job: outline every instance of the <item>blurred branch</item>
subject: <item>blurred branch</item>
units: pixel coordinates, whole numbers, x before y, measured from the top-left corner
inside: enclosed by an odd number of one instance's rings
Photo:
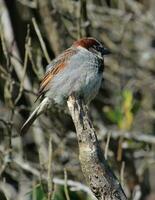
[[[20,82],[23,82],[23,88],[29,90],[33,89],[32,88],[31,83],[26,73],[23,81],[23,67],[20,61],[21,61],[21,59],[18,47],[17,48],[17,44],[15,40],[14,33],[9,13],[5,4],[4,1],[0,1],[1,13],[1,37],[3,44],[3,51],[6,57],[7,54],[7,65],[8,67],[8,62],[10,62],[10,66],[14,68],[15,71]],[[30,101],[31,101],[31,97],[27,95],[26,98]],[[4,42],[6,47],[4,50]],[[8,74],[8,78],[10,76],[9,72]]]
[[[17,1],[25,6],[32,8],[37,8],[37,2],[36,1],[24,0],[17,0]]]
[[[22,169],[33,174],[35,176],[39,178],[40,178],[40,171],[35,168],[32,167],[29,163],[24,161],[24,160],[18,158],[14,158],[13,161]],[[96,198],[95,199],[91,191],[86,185],[82,184],[81,183],[76,181],[70,180],[67,179],[67,185],[71,187],[71,190],[77,191],[80,190],[85,192],[91,196],[93,200],[94,199],[95,200]],[[53,183],[60,185],[64,185],[65,184],[65,180],[63,179],[59,179],[61,178],[54,177],[53,179]],[[47,176],[45,175],[41,176],[46,180],[47,180]]]
[[[155,136],[153,135],[147,134],[147,133],[132,131],[126,131],[122,133],[122,131],[112,129],[108,128],[105,127],[103,123],[101,118],[100,117],[98,112],[94,110],[94,111],[97,116],[97,124],[99,131],[98,129],[99,134],[102,138],[107,136],[109,133],[109,132],[111,133],[110,137],[114,139],[119,138],[123,133],[123,137],[126,139],[134,140],[140,142],[144,142],[150,144],[155,144]]]
[[[68,180],[67,176],[67,172],[65,168],[64,170],[64,178],[65,182],[64,187],[65,195],[67,200],[70,200],[69,194],[67,186],[67,178]]]
[[[104,155],[106,161],[108,157],[108,155],[109,145],[111,136],[111,132],[110,131],[107,135],[107,139],[105,147],[105,150]]]
[[[12,125],[12,122],[4,120],[3,118],[0,118],[0,122],[2,122],[6,127]]]
[[[124,188],[124,176],[125,166],[125,162],[123,160],[120,173],[120,178],[121,184]]]
[[[104,132],[102,129],[101,133],[103,137],[104,134],[104,136],[108,134],[109,132],[110,131],[111,133],[111,137],[116,139],[117,138],[121,136],[123,134],[123,137],[126,139],[134,140],[140,142],[144,142],[150,144],[155,144],[155,136],[147,134],[135,132],[128,132],[122,133],[121,131],[110,130],[105,129]]]
[[[68,107],[74,123],[76,130],[78,139],[79,147],[79,158],[80,160],[83,173],[86,179],[89,184],[92,191],[96,197],[100,200],[104,199],[107,200],[117,199],[126,200],[127,198],[121,186],[113,173],[104,157],[100,148],[98,142],[95,131],[91,122],[89,119],[86,107],[83,103],[73,97],[70,97],[67,103],[68,103]]]
[[[53,195],[53,186],[52,181],[53,177],[52,168],[52,136],[50,136],[49,141],[49,145],[48,149],[49,153],[48,158],[48,182],[47,180],[48,184],[48,200],[51,200]]]
[[[80,0],[79,3],[80,4],[79,7],[79,12],[77,17],[78,19],[77,30],[78,32],[77,37],[78,39],[82,37],[86,37],[90,35],[89,32],[89,28],[90,22],[88,21],[87,8],[87,1],[85,0]]]
[[[51,61],[51,60],[47,51],[47,50],[46,46],[44,42],[41,34],[39,28],[35,19],[36,18],[32,18],[33,25],[37,35],[40,42],[40,44],[46,59],[49,64]]]
[[[22,94],[24,87],[24,80],[26,75],[26,71],[28,62],[28,53],[30,46],[31,43],[30,32],[29,24],[28,26],[26,39],[25,48],[25,52],[24,63],[23,70],[23,74],[20,84],[20,86],[17,98],[15,100],[15,105],[17,104],[22,95]]]
[[[49,41],[50,45],[52,48],[55,54],[57,55],[61,52],[62,48],[62,42],[60,33],[60,29],[62,29],[63,24],[59,14],[57,11],[52,8],[50,1],[46,0],[42,1],[43,0],[38,0],[39,10],[40,15],[42,19],[47,36],[47,37]]]

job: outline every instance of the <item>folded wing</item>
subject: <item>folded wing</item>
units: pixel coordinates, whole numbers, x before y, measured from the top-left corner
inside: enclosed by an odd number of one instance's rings
[[[45,75],[42,80],[40,86],[37,99],[46,93],[46,90],[47,92],[50,86],[49,82],[50,83],[52,81],[53,77],[66,67],[68,63],[70,58],[77,53],[77,49],[71,48],[70,48],[66,50],[55,59],[53,60],[51,64],[49,64],[46,72]]]

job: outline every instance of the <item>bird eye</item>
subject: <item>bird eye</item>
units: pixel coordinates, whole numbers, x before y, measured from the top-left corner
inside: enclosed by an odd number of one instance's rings
[[[101,53],[102,56],[105,55],[111,54],[110,53],[109,49],[108,49],[104,47],[102,46],[104,45],[98,45],[97,47],[96,45],[96,50]]]
[[[97,44],[94,48],[98,51],[102,51],[103,47],[104,46],[98,45]]]

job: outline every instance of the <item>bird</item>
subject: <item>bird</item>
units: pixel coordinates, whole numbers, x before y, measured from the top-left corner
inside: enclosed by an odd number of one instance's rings
[[[74,41],[71,47],[65,50],[59,55],[47,66],[45,74],[40,84],[40,87],[38,91],[37,100],[39,99],[41,100],[39,104],[31,114],[23,125],[20,132],[22,134],[26,133],[37,117],[44,112],[49,109],[54,105],[62,107],[66,107],[68,98],[73,94],[78,98],[82,99],[87,106],[93,98],[94,99],[98,92],[102,82],[104,67],[104,56],[111,52],[100,42],[96,39],[92,37],[86,37],[78,40]]]

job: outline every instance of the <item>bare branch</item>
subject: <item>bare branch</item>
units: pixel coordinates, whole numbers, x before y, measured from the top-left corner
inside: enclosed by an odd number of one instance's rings
[[[68,107],[74,123],[75,125],[76,130],[78,139],[79,147],[79,158],[80,160],[83,173],[91,189],[94,194],[98,199],[99,200],[111,200],[113,199],[126,200],[127,198],[122,188],[117,179],[113,173],[104,157],[104,155],[101,150],[97,139],[95,131],[91,122],[89,119],[87,112],[86,106],[82,102],[78,100],[73,97],[70,97],[67,103],[68,103]]]
[[[65,168],[64,171],[64,181],[65,179],[64,189],[65,195],[67,200],[70,200],[69,194],[67,186],[67,172]]]
[[[37,23],[35,19],[36,18],[32,18],[33,25],[37,35],[40,42],[41,47],[47,61],[49,64],[51,61],[51,59],[50,58],[45,44],[41,34]]]
[[[52,138],[50,135],[49,142],[49,147],[48,148],[49,152],[48,159],[48,182],[47,180],[48,184],[48,200],[51,200],[52,198],[53,187],[52,180],[53,176],[52,167]]]

